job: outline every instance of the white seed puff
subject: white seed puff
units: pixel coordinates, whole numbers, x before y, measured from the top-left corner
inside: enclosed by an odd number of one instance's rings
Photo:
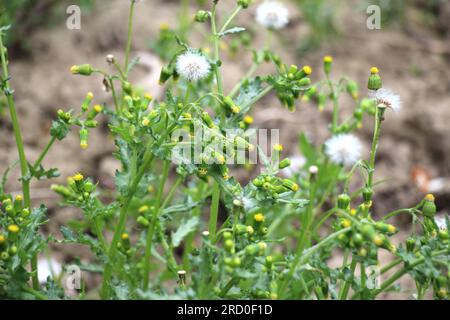
[[[337,164],[341,164],[345,165],[350,166],[357,162],[357,161],[361,159],[362,144],[359,139],[355,136],[351,134],[340,134],[333,137],[326,141],[325,146],[325,151],[331,161]]]
[[[256,21],[263,26],[267,28],[274,29],[280,29],[284,27],[288,24],[289,20],[289,14],[288,10],[285,5],[280,2],[276,1],[265,1],[257,7],[256,14]]]
[[[376,100],[377,104],[383,104],[387,106],[385,107],[391,108],[396,112],[400,111],[402,107],[402,102],[400,96],[389,89],[382,88],[378,90],[371,90],[369,93],[369,97],[372,99]]]
[[[184,78],[189,81],[195,82],[199,80],[204,79],[209,74],[211,67],[206,57],[199,53],[191,51],[187,51],[181,55],[177,59],[176,66],[176,70],[180,76]]]

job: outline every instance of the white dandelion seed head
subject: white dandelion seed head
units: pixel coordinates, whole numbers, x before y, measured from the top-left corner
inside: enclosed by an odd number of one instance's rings
[[[288,24],[289,20],[289,14],[288,10],[285,5],[280,2],[276,1],[265,1],[257,7],[256,14],[256,21],[263,26],[267,28],[276,29],[280,29],[284,27]]]
[[[199,53],[188,51],[181,55],[177,58],[176,67],[176,71],[184,78],[189,81],[195,82],[204,78],[209,74],[211,67],[206,57]]]
[[[337,164],[341,164],[345,165],[350,166],[357,162],[357,161],[361,159],[362,145],[361,141],[355,136],[351,134],[340,134],[332,137],[325,142],[325,151],[331,161]]]
[[[447,230],[447,226],[445,216],[443,215],[441,216],[436,216],[435,218],[435,222],[439,229],[445,231],[443,230]]]
[[[47,277],[56,278],[61,274],[62,270],[62,265],[56,260],[52,258],[48,259],[44,259],[42,258],[38,260],[38,278],[40,283],[43,284],[47,282]]]
[[[369,93],[369,97],[372,99],[376,100],[377,104],[382,104],[386,105],[386,107],[392,108],[395,112],[399,112],[401,110],[402,106],[402,102],[400,96],[389,89],[382,88],[378,90],[371,90]]]

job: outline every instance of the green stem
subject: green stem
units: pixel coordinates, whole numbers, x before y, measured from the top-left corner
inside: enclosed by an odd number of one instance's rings
[[[348,227],[350,228],[345,228],[338,231],[330,235],[312,247],[304,251],[303,254],[299,260],[296,264],[297,266],[303,264],[308,260],[310,256],[322,248],[335,240],[340,235],[349,231],[352,228]],[[284,290],[290,280],[289,275],[282,283],[279,288],[279,296],[281,297],[282,294],[284,294]],[[296,267],[292,269],[293,265],[294,267],[294,261],[291,267],[291,271],[294,270],[295,272]]]
[[[130,10],[129,15],[128,28],[127,41],[125,55],[125,64],[124,68],[125,72],[125,76],[128,77],[129,69],[128,70],[130,52],[131,48],[132,39],[133,19],[135,4],[136,0],[131,0]]]
[[[219,48],[220,42],[220,38],[217,32],[216,19],[216,15],[217,5],[214,1],[213,5],[211,17],[211,23],[213,39],[214,52],[215,68],[214,66],[215,75],[217,83],[217,89],[219,94],[223,94],[223,85],[221,76],[220,71],[220,53]]]
[[[341,300],[345,300],[347,297],[349,289],[350,289],[351,281],[353,279],[357,264],[357,260],[353,258],[352,259],[351,266],[350,266],[352,277],[350,280],[345,282],[344,286],[340,292],[339,299]]]
[[[219,207],[220,193],[220,187],[219,183],[215,180],[214,179],[213,186],[212,197],[210,211],[209,229],[210,237],[211,242],[215,242],[216,240],[217,224]]]
[[[365,262],[361,262],[360,265],[360,270],[361,276],[360,274],[361,282],[361,291],[362,289],[361,295],[361,299],[363,300],[365,299],[366,283],[366,277]]]
[[[219,34],[222,34],[227,28],[232,21],[242,9],[242,6],[239,5],[233,12],[229,17],[219,32]]]
[[[4,85],[4,92],[7,99],[10,114],[19,157],[22,178],[28,177],[29,173],[28,165],[25,153],[23,140],[19,123],[13,95],[9,82],[9,78],[10,78],[7,64],[5,48],[3,45],[3,36],[0,32],[0,57],[2,65]],[[29,208],[31,207],[30,184],[30,179],[22,179],[22,190],[24,198],[24,203],[25,207]],[[35,255],[31,258],[30,265],[31,263],[32,280],[33,288],[38,291],[39,285],[37,265],[37,255]]]
[[[33,170],[35,171],[40,165],[45,157],[56,140],[56,138],[52,136],[50,140],[36,161],[33,166]]]
[[[38,291],[27,286],[23,286],[22,289],[23,291],[28,293],[32,295],[39,300],[48,300],[48,297]]]
[[[375,126],[372,144],[370,157],[369,162],[369,167],[370,165],[368,176],[368,181],[367,185],[370,189],[371,188],[373,184],[373,178],[375,169],[375,165],[376,153],[379,142],[380,135],[381,129],[381,125],[383,118],[384,108],[378,107],[376,109],[375,122]]]
[[[137,190],[138,185],[143,176],[153,161],[154,157],[149,146],[146,151],[144,155],[144,159],[139,171],[132,182],[130,187],[128,190],[128,194],[123,203],[122,208],[120,212],[119,221],[115,232],[112,239],[109,251],[109,262],[105,267],[103,281],[102,292],[102,296],[105,300],[108,297],[112,272],[112,268],[115,261],[117,250],[117,246],[126,224],[126,220],[128,212],[129,207],[132,199]]]
[[[155,204],[155,208],[152,214],[150,226],[147,232],[145,253],[144,264],[144,274],[143,287],[145,291],[148,287],[150,268],[150,259],[152,247],[153,237],[155,230],[159,213],[163,194],[164,194],[164,187],[166,183],[169,173],[170,165],[170,161],[165,160],[163,166],[163,171],[161,179],[159,184],[157,196]]]
[[[331,92],[333,103],[332,123],[332,133],[335,133],[336,130],[338,125],[339,119],[339,107],[337,95],[333,84],[327,73],[326,75],[326,79]]]

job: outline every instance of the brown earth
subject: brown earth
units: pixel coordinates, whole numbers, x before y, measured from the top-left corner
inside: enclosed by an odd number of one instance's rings
[[[433,178],[444,178],[444,187],[436,193],[438,206],[444,212],[450,212],[450,125],[450,94],[450,42],[439,38],[432,32],[413,23],[409,24],[406,31],[398,27],[373,31],[366,28],[366,14],[351,8],[355,1],[350,1],[339,11],[337,19],[342,35],[323,44],[321,48],[299,57],[296,48],[307,30],[302,15],[292,6],[293,17],[290,26],[272,46],[289,64],[309,64],[314,68],[313,80],[321,79],[321,58],[327,54],[334,56],[333,79],[345,75],[356,80],[364,87],[369,68],[374,65],[380,67],[385,85],[401,94],[404,110],[396,114],[390,111],[384,124],[379,152],[376,179],[390,179],[376,189],[375,211],[380,214],[402,207],[414,206],[427,190],[421,190],[411,182],[411,171],[418,165]],[[95,103],[110,102],[109,95],[102,91],[102,79],[97,77],[73,77],[68,70],[71,65],[88,62],[99,67],[108,68],[103,57],[112,52],[120,62],[125,41],[128,2],[122,0],[100,1],[93,13],[82,17],[82,30],[70,31],[62,24],[50,30],[35,32],[29,40],[32,49],[31,57],[20,61],[11,56],[12,81],[28,156],[35,160],[47,142],[50,123],[58,107],[78,109],[88,90],[95,93]],[[57,206],[58,199],[48,188],[51,183],[63,182],[67,176],[79,170],[99,181],[105,186],[113,185],[112,175],[118,163],[110,156],[115,147],[104,126],[91,132],[89,150],[81,151],[76,132],[54,147],[43,164],[47,167],[58,167],[62,176],[52,181],[32,184],[34,202],[45,201],[49,205],[51,218],[47,230],[56,231],[59,225],[80,215],[72,209],[62,209]],[[274,96],[268,96],[255,109],[255,126],[281,129],[281,140],[291,154],[296,154],[298,132],[306,132],[317,145],[328,137],[327,125],[331,117],[329,108],[321,114],[311,105],[302,104],[294,114],[281,108]],[[162,22],[175,26],[178,1],[148,0],[140,4],[136,13],[133,52],[143,57],[144,65],[139,66],[133,80],[139,82],[156,96],[161,96],[163,90],[156,84],[161,62],[148,50],[150,40],[155,38]],[[17,159],[10,122],[7,117],[0,120],[0,172]],[[250,57],[236,58],[224,57],[225,87],[230,89],[250,65]],[[80,254],[86,259],[90,256],[86,250],[57,246],[58,257],[67,261]],[[373,126],[369,118],[358,135],[363,139],[368,154]],[[8,184],[8,191],[20,190],[17,181],[20,172],[15,170]],[[252,8],[237,19],[247,26],[253,14]],[[259,32],[255,47],[264,42],[264,30]],[[260,74],[268,73],[271,68],[263,67]],[[343,106],[351,110],[348,100]]]

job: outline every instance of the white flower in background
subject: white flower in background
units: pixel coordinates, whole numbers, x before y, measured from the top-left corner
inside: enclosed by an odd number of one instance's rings
[[[60,263],[54,259],[53,258],[49,259],[44,258],[46,259],[39,259],[38,262],[38,278],[40,283],[46,283],[48,277],[54,278],[58,277],[61,273],[62,271],[62,267]]]
[[[196,53],[191,51],[187,51],[187,52],[181,55],[177,59],[176,66],[176,70],[181,76],[189,81],[197,81],[202,79],[206,77],[209,73],[211,68],[209,63],[205,56],[199,53]]]
[[[443,215],[441,216],[436,216],[435,219],[436,224],[440,230],[447,230],[447,226],[445,216]]]
[[[325,151],[333,163],[348,165],[352,165],[361,159],[362,144],[359,139],[355,136],[351,134],[339,134],[327,140],[325,144]]]
[[[281,2],[273,1],[266,1],[259,5],[256,11],[256,21],[263,26],[267,28],[276,29],[280,29],[284,27],[288,24],[289,20],[289,13],[287,8]]]
[[[289,157],[290,161],[290,166],[284,169],[283,170],[283,174],[284,172],[287,177],[291,177],[298,173],[303,166],[305,165],[306,161],[305,157],[304,157],[301,155],[294,155],[296,156]]]
[[[387,106],[385,107],[391,108],[396,112],[400,111],[402,107],[402,104],[400,96],[392,91],[388,89],[380,88],[382,89],[376,90],[371,90],[369,93],[369,97],[372,99],[376,100],[377,104],[383,104]]]

